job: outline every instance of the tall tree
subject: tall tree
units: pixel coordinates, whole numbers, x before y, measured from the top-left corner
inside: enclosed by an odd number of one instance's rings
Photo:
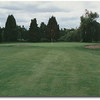
[[[93,41],[96,41],[94,42],[100,41],[100,23],[96,22],[94,22],[93,33],[94,31],[93,37]]]
[[[80,27],[81,31],[81,37],[83,42],[92,42],[94,39],[94,35],[96,35],[96,27],[95,29],[96,20],[99,16],[96,12],[94,13],[90,11],[90,13],[87,9],[85,12],[85,15],[83,16],[81,16],[81,23]]]
[[[2,42],[2,28],[0,26],[0,42]]]
[[[40,32],[41,40],[40,41],[45,42],[49,41],[47,39],[47,27],[45,23],[43,22],[41,22],[40,27]]]
[[[31,19],[31,22],[29,30],[29,41],[32,42],[39,42],[40,36],[39,35],[39,31],[36,18],[35,17],[32,21]]]
[[[58,25],[55,17],[53,16],[49,19],[47,27],[48,34],[48,37],[51,42],[56,41],[57,41],[59,34],[59,25]]]
[[[17,40],[17,32],[16,25],[16,21],[13,15],[9,15],[6,22],[5,27],[4,36],[4,40],[7,42],[16,42]]]

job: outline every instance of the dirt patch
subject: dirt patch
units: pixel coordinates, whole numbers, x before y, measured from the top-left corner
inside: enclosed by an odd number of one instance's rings
[[[85,48],[94,49],[100,49],[100,45],[89,45],[85,46]]]
[[[9,45],[9,47],[31,47],[33,46],[27,45]]]

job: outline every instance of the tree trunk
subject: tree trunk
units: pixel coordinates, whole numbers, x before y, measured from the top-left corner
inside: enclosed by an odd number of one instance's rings
[[[53,42],[53,39],[51,37],[51,42]]]

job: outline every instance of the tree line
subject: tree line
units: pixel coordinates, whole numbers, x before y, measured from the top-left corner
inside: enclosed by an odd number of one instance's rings
[[[0,26],[0,42],[61,42],[59,41],[68,42],[74,42],[72,41],[81,42],[96,42],[100,41],[100,23],[97,22],[97,18],[99,18],[99,15],[95,12],[90,11],[86,10],[85,9],[85,14],[80,17],[80,20],[81,22],[79,27],[74,29],[75,28],[69,29],[65,29],[67,28],[61,29],[59,28],[59,24],[57,22],[56,17],[52,16],[53,17],[49,18],[47,25],[43,22],[41,22],[40,27],[38,27],[37,20],[36,18],[32,19],[30,25],[29,29],[28,30],[23,26],[18,26],[16,23],[16,21],[13,15],[8,15],[7,20],[5,24],[5,27],[1,28]]]

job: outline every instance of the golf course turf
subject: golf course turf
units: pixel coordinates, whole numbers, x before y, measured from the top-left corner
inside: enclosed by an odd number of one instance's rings
[[[90,49],[84,47],[87,45],[93,45],[97,44],[100,45],[100,43],[79,43],[71,42],[63,43],[60,42],[56,43],[8,43],[0,44],[0,96],[100,96],[100,49]]]

